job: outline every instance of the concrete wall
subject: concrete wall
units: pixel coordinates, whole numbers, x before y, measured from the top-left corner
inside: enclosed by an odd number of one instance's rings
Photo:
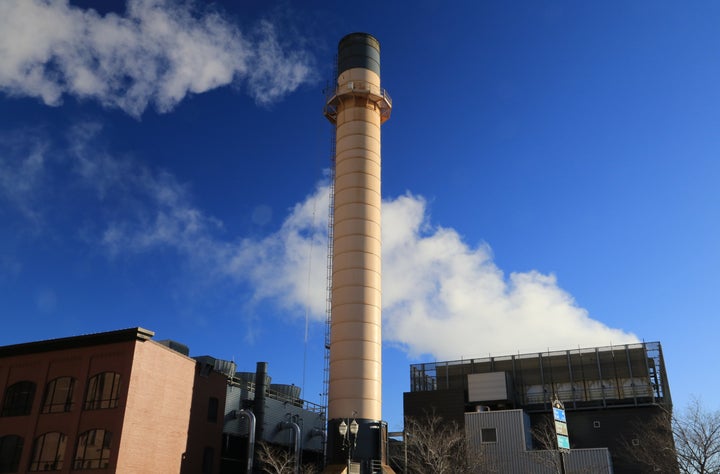
[[[366,94],[357,96],[353,92],[356,83],[366,88],[380,89],[380,76],[369,69],[353,68],[342,72],[337,79],[338,96],[343,98],[339,103],[336,124],[336,175],[335,179],[331,338],[328,419],[355,417],[376,420],[381,420],[381,351],[381,169],[380,109],[369,102]]]

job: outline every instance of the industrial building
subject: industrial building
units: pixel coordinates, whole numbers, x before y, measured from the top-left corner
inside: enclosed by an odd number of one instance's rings
[[[294,465],[299,466],[313,465],[322,467],[325,441],[325,407],[300,399],[300,386],[272,383],[267,371],[267,362],[258,362],[256,372],[238,372],[228,380],[226,395],[223,430],[221,474],[248,472],[248,464],[258,467],[262,460],[253,454],[252,444],[261,442],[283,448],[293,459]],[[242,416],[251,412],[252,416]]]
[[[658,416],[672,410],[672,401],[660,342],[651,342],[540,353],[522,354],[464,360],[415,364],[410,367],[411,391],[404,394],[404,413],[406,417],[421,418],[431,411],[436,415],[463,427],[470,444],[481,450],[488,463],[500,468],[499,472],[528,472],[528,463],[534,463],[533,472],[544,472],[542,456],[551,456],[536,452],[549,449],[531,435],[552,420],[552,403],[557,399],[564,403],[571,449],[563,457],[570,472],[613,472],[617,474],[645,473],[648,469],[634,460],[628,448],[644,442],[642,434]],[[672,447],[671,427],[667,424],[663,429]],[[665,473],[677,472],[677,466],[667,466]]]
[[[105,472],[147,474],[216,474],[222,472],[253,472],[254,440],[285,447],[299,461],[322,461],[324,413],[321,407],[301,401],[299,388],[289,385],[272,385],[266,371],[268,364],[258,363],[258,377],[268,382],[258,384],[254,374],[236,372],[235,363],[206,356],[191,358],[187,347],[175,341],[153,341],[154,332],[141,328],[133,328],[108,332],[12,345],[0,347],[0,473],[13,473],[43,471],[72,472],[101,469]],[[252,419],[258,422],[253,426],[243,420]]]

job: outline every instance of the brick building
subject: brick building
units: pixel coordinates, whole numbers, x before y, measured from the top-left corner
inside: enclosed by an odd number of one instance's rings
[[[154,332],[139,327],[109,332],[41,341],[0,347],[0,473],[51,471],[67,473],[101,469],[105,472],[141,474],[215,474],[227,472],[246,472],[252,456],[248,419],[238,415],[244,411],[254,412],[257,422],[252,439],[293,452],[297,463],[310,464],[322,463],[325,419],[323,408],[300,398],[300,386],[272,384],[264,362],[257,363],[263,373],[237,372],[235,363],[208,356],[190,357],[188,347],[175,341],[153,341]]]
[[[152,341],[153,332],[138,328],[0,347],[0,472],[54,471],[67,473],[101,468],[108,472],[141,473],[218,472],[222,437],[222,409],[225,403],[226,377],[180,351],[171,348],[173,344]],[[193,439],[188,432],[197,433]]]

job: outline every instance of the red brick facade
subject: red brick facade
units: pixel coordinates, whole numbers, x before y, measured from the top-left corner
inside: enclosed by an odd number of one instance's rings
[[[221,394],[217,404],[223,407],[225,384],[219,377],[214,392],[206,387],[206,380],[198,380],[199,397],[195,404],[206,407],[194,424],[204,428],[215,428],[216,435],[204,440],[202,447],[193,449],[188,443],[196,375],[196,360],[151,340],[153,332],[139,328],[0,347],[0,472],[29,472],[50,470],[63,473],[95,471],[139,474],[180,473],[182,464],[196,459],[198,450],[201,459],[192,472],[203,472],[202,455],[209,451],[219,458],[222,423],[222,409],[217,423],[208,424],[207,400],[214,394]],[[216,466],[217,460],[210,459],[209,463]]]

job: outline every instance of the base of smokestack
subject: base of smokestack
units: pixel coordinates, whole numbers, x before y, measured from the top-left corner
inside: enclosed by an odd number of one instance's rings
[[[333,473],[339,474],[347,471],[348,465],[348,459],[350,459],[350,474],[395,473],[388,465],[387,453],[388,449],[387,423],[383,421],[358,418],[347,418],[328,420],[327,443],[327,466],[323,472],[328,474]],[[350,425],[353,419],[358,423],[358,433],[354,437],[350,432]],[[339,426],[344,421],[347,426],[347,433],[345,437],[340,435]]]

